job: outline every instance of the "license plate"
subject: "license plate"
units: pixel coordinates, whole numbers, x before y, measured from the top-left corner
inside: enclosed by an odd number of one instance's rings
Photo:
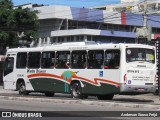
[[[144,89],[139,89],[136,91],[143,92],[144,92]]]

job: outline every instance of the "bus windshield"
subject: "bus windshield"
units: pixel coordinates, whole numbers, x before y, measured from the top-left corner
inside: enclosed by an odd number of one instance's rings
[[[142,61],[146,62],[155,63],[155,54],[153,49],[139,48],[127,48],[126,51],[126,61],[127,63],[137,61]]]

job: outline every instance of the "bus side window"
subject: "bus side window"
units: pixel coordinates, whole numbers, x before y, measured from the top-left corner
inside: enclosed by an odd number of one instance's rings
[[[88,68],[89,69],[99,69],[103,68],[104,56],[104,50],[92,50],[88,51],[88,66],[87,64]]]
[[[120,64],[120,50],[106,50],[105,55],[104,69],[118,69]]]
[[[40,67],[40,63],[41,53],[39,52],[32,52],[28,53],[28,68],[39,68]]]
[[[17,53],[17,59],[16,64],[16,68],[26,68],[27,62],[27,52],[21,52]]]
[[[68,69],[70,66],[70,51],[57,51],[56,54],[56,68],[59,68],[64,69],[62,68]]]
[[[83,50],[84,51],[72,51],[71,58],[71,68],[76,69],[82,69],[86,68],[86,58],[87,52]]]
[[[41,62],[41,67],[44,68],[54,68],[55,66],[55,52],[44,52],[42,53]]]

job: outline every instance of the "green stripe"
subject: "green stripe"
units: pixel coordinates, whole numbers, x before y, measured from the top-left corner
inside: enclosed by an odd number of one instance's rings
[[[33,78],[35,79],[30,79],[31,85],[32,85],[34,90],[37,91],[45,92],[46,91],[64,93],[70,93],[70,85],[67,83],[66,82],[55,79],[49,78]],[[101,83],[101,86],[96,86],[83,81],[82,82],[84,85],[84,87],[82,87],[82,93],[87,94],[95,94],[95,95],[99,94],[103,95],[108,94],[113,94],[118,93],[120,92],[120,88],[116,88],[116,87],[117,86],[103,83]]]

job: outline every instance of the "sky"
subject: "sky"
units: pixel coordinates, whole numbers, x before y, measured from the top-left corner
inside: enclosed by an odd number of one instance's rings
[[[14,5],[14,6],[30,3],[37,4],[52,5],[65,5],[75,7],[89,7],[103,5],[109,4],[113,4],[120,3],[120,0],[12,0],[12,1]]]

